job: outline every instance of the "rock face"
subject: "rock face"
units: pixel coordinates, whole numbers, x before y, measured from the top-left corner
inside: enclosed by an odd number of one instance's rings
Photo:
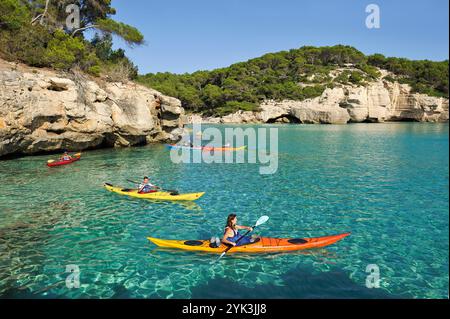
[[[12,154],[29,154],[67,149],[71,151],[75,151],[106,146],[117,147],[124,147],[155,142],[178,140],[183,126],[181,119],[185,112],[179,100],[165,96],[158,92],[133,83],[108,83],[100,81],[95,82],[81,75],[69,74],[58,74],[53,71],[39,70],[23,67],[19,70],[8,63],[0,61],[0,157]]]
[[[294,123],[317,124],[339,124],[367,122],[404,121],[431,122],[449,122],[449,100],[445,98],[430,97],[426,95],[413,93],[409,85],[390,82],[383,80],[370,83],[366,86],[352,86],[348,85],[331,89],[326,89],[320,97],[301,101],[293,101],[287,100],[279,102],[273,101],[266,101],[262,103],[260,112],[239,112],[220,118],[209,118],[201,119],[197,116],[193,118],[187,118],[187,122],[194,120],[206,123]]]

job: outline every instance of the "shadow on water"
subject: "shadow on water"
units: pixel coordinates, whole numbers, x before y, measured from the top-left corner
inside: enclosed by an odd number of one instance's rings
[[[283,285],[265,284],[257,285],[254,287],[248,287],[237,282],[226,278],[218,278],[209,281],[205,284],[197,286],[191,289],[193,299],[251,299],[255,298],[264,299],[355,299],[399,299],[412,298],[412,296],[402,295],[403,296],[393,295],[381,289],[369,289],[362,285],[358,285],[350,279],[348,273],[339,269],[333,269],[328,272],[318,272],[309,267],[307,268],[299,265],[280,276],[284,284]]]

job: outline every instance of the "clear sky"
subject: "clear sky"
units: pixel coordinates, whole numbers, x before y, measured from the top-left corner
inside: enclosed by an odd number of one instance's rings
[[[406,57],[412,59],[448,60],[449,40],[449,0],[256,0],[113,0],[112,4],[117,10],[116,20],[135,26],[145,35],[146,44],[142,47],[130,48],[116,39],[117,46],[125,48],[129,57],[138,65],[141,74],[152,72],[169,72],[180,73],[224,67],[272,52],[297,48],[306,45],[322,46],[340,44],[352,45],[366,54],[381,53],[387,56]],[[367,4],[376,4],[380,7],[381,29],[367,29],[365,22],[368,15],[365,11]]]

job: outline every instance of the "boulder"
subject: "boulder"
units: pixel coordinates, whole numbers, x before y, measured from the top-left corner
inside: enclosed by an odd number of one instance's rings
[[[165,96],[159,92],[131,82],[125,83],[113,83],[105,82],[85,76],[40,69],[32,69],[23,65],[20,70],[10,71],[0,59],[0,157],[7,155],[59,151],[64,149],[79,150],[108,146],[115,147],[126,147],[143,144],[154,141],[160,142],[173,141],[181,138],[178,134],[183,126],[182,119],[184,111],[179,100]]]

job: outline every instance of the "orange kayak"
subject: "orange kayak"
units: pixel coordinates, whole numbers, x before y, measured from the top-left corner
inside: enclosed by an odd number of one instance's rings
[[[217,147],[197,146],[190,147],[190,146],[170,145],[166,145],[169,150],[176,149],[186,149],[191,150],[210,151],[218,151],[216,152],[223,151],[234,151],[232,152],[246,150],[247,146],[237,147],[238,148],[230,147]]]
[[[228,252],[230,253],[260,253],[281,252],[285,252],[302,250],[325,247],[335,243],[350,235],[350,233],[337,235],[313,238],[267,238],[265,237],[259,238],[253,243],[246,245],[235,247]],[[185,250],[221,254],[229,247],[223,244],[219,248],[212,247],[209,240],[167,240],[148,237],[151,242],[160,247]]]

